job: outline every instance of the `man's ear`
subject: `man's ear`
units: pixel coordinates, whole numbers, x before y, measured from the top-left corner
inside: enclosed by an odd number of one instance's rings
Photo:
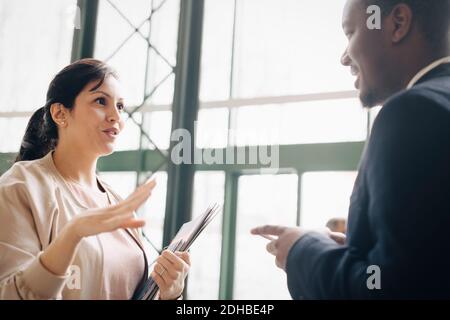
[[[411,8],[406,4],[402,3],[395,6],[391,12],[389,18],[391,23],[392,29],[391,39],[393,43],[399,43],[410,33],[412,28],[414,15]]]
[[[65,127],[67,124],[68,114],[68,110],[65,108],[63,104],[59,103],[52,103],[50,107],[50,112],[53,120],[57,125],[61,127]]]

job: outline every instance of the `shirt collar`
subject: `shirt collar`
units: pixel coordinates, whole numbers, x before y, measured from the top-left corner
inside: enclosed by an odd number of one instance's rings
[[[417,73],[415,77],[410,81],[407,87],[407,89],[409,89],[413,87],[419,80],[429,72],[434,69],[443,64],[450,63],[450,56],[446,56],[448,57],[445,57],[435,61]]]

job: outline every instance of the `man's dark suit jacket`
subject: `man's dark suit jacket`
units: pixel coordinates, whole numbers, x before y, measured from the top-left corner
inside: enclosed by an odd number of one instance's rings
[[[410,89],[400,92],[387,101],[375,121],[371,135],[361,160],[358,175],[350,201],[347,241],[343,246],[318,233],[307,234],[298,240],[290,250],[287,262],[288,287],[293,299],[369,299],[374,298],[387,299],[394,298],[407,299],[450,298],[450,64],[445,64],[431,71]],[[376,283],[376,272],[379,276],[381,289],[368,289]],[[379,273],[373,267],[368,266],[379,266]]]

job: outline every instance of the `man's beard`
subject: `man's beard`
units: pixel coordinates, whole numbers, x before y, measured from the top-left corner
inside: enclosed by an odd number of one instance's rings
[[[360,90],[359,98],[361,102],[363,107],[369,109],[374,107],[383,105],[387,98],[388,97],[383,97],[379,94],[376,93],[375,90],[367,90],[367,92],[363,93]]]

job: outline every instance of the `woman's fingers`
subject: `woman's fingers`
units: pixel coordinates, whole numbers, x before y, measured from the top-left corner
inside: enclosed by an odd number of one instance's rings
[[[116,210],[123,211],[129,210],[133,210],[137,208],[145,202],[151,194],[152,193],[152,189],[142,189],[137,192],[130,197],[120,203],[116,208]]]
[[[145,220],[139,219],[132,219],[128,221],[126,221],[119,226],[122,228],[127,228],[134,229],[144,227],[146,223]]]
[[[157,263],[156,265],[155,263],[154,272],[155,272],[161,277],[162,277],[164,281],[167,286],[171,285],[178,279],[178,275],[172,271],[172,272],[164,267],[159,263]]]
[[[134,225],[136,224],[138,225],[145,224],[145,221],[141,220],[142,219],[137,219],[133,212],[129,213],[114,216],[114,217],[107,219],[104,220],[105,224],[105,227],[110,230],[114,230],[120,228],[125,228],[130,225]],[[135,222],[135,221],[139,221],[140,222]]]
[[[182,259],[188,266],[191,266],[190,256],[189,252],[185,252],[187,251],[181,252],[177,251],[176,253],[175,251],[175,255]]]
[[[155,265],[155,271],[159,273],[159,274],[164,273],[168,273],[168,275],[172,280],[176,280],[178,276],[178,273],[174,268],[173,266],[165,257],[161,256],[156,260],[157,262]]]
[[[179,272],[183,271],[186,266],[187,268],[187,265],[182,259],[177,256],[172,252],[168,250],[166,250],[162,252],[161,256],[167,259],[173,266],[174,270]]]
[[[180,252],[174,253],[166,250],[158,257],[153,271],[152,276],[160,289],[160,298],[164,300],[167,299],[176,299],[182,293],[185,278],[189,269],[189,254],[184,254]]]
[[[163,277],[155,271],[152,271],[151,275],[152,277],[155,281],[159,288],[162,289],[167,287],[167,285]]]
[[[151,194],[152,190],[156,184],[153,180],[152,183],[147,183],[146,188],[138,189],[131,195],[125,200],[116,205],[109,207],[109,212],[111,216],[117,215],[119,214],[137,210],[148,198]]]
[[[144,200],[150,196],[152,191],[156,185],[156,181],[151,181],[139,187],[130,195],[124,200],[120,202],[120,203],[114,206],[114,209],[120,209],[132,207],[136,206],[136,204],[142,202],[140,201]]]
[[[151,180],[138,187],[132,194],[128,196],[126,200],[128,200],[140,195],[142,193],[146,194],[147,193],[152,191],[156,185],[156,181],[152,180]]]
[[[141,186],[126,199],[115,205],[110,206],[106,208],[91,211],[90,218],[89,218],[91,222],[87,221],[87,223],[97,225],[98,233],[113,231],[120,228],[139,228],[145,225],[145,221],[141,219],[136,218],[134,212],[147,200],[156,184],[155,180],[152,180]]]

